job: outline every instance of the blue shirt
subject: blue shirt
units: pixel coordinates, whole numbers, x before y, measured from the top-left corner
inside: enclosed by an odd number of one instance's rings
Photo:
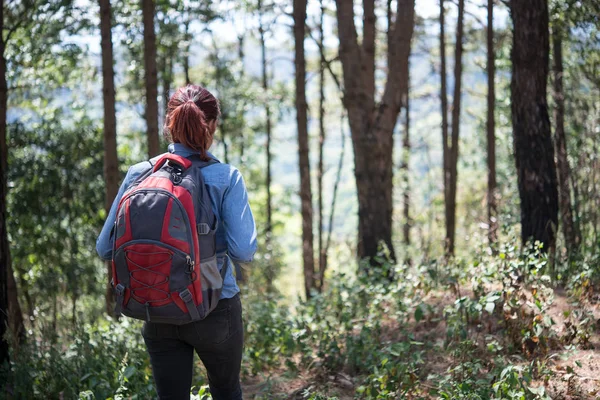
[[[234,267],[232,262],[245,263],[251,262],[257,247],[257,235],[255,223],[249,204],[247,191],[241,173],[234,167],[228,164],[216,163],[201,169],[211,200],[213,211],[219,222],[216,234],[216,245],[219,269],[223,268],[224,263],[228,262],[228,268],[224,281],[221,298],[231,298],[240,291],[233,273]],[[110,234],[115,221],[118,204],[125,191],[143,171],[147,170],[149,165],[146,161],[130,167],[113,203],[106,221],[96,243],[96,249],[101,258],[108,260],[112,259],[113,247],[113,241]],[[176,143],[169,145],[169,152],[186,157],[196,153],[182,144]],[[212,154],[208,153],[209,156],[216,159]]]

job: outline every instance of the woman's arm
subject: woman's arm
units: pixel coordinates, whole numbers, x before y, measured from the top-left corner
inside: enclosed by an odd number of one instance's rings
[[[251,262],[256,251],[257,247],[257,235],[255,223],[248,200],[248,195],[242,175],[237,169],[234,169],[230,181],[230,185],[224,195],[222,206],[222,217],[225,228],[228,251],[228,255],[232,260],[243,263]]]

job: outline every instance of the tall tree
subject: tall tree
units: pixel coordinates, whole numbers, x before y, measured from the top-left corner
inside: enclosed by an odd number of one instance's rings
[[[189,31],[189,27],[192,20],[188,19],[184,23],[185,30],[184,31],[184,49],[182,57],[183,57],[183,67],[184,71],[185,83],[187,85],[191,84],[190,71],[190,66],[189,62],[190,58],[190,51],[192,40],[192,36]]]
[[[565,108],[563,80],[562,29],[558,20],[553,27],[552,38],[553,60],[553,73],[554,99],[555,107],[554,111],[555,127],[555,140],[559,201],[560,214],[562,227],[568,254],[570,255],[577,250],[579,243],[579,236],[573,218],[573,209],[571,201],[570,178],[570,168],[567,155],[567,144],[565,130]]]
[[[462,62],[464,27],[464,0],[458,0],[458,17],[456,31],[455,53],[453,102],[451,116],[451,140],[449,151],[449,164],[448,197],[446,200],[446,252],[449,256],[454,254],[456,225],[456,201],[458,170],[460,120],[461,102],[462,70]]]
[[[414,25],[414,0],[397,0],[397,16],[388,46],[388,74],[381,100],[376,102],[374,90],[374,76],[371,72],[375,56],[373,32],[375,25],[371,12],[373,0],[364,0],[363,42],[361,47],[358,43],[358,37],[354,19],[353,1],[337,0],[337,17],[340,46],[339,53],[343,71],[344,91],[343,103],[348,113],[355,158],[355,176],[357,188],[359,209],[358,213],[359,233],[358,254],[360,258],[368,258],[371,264],[376,264],[375,257],[378,252],[378,246],[383,242],[389,250],[391,258],[396,259],[392,242],[392,221],[393,205],[392,201],[393,173],[392,162],[393,140],[393,132],[402,103],[402,96],[405,92],[402,81],[403,71],[407,69],[410,46]]]
[[[104,113],[104,170],[105,192],[105,208],[107,215],[118,190],[119,177],[118,164],[116,130],[115,91],[114,80],[114,66],[112,36],[112,13],[110,0],[99,0],[102,59],[103,89]],[[111,315],[113,299],[112,290],[109,283],[106,292],[106,302],[107,312]],[[112,278],[112,270],[109,263],[107,263],[108,283]]]
[[[157,66],[156,58],[157,54],[156,43],[156,36],[154,27],[155,7],[154,0],[142,0],[142,8],[144,32],[144,58],[145,74],[146,104],[145,117],[147,124],[147,136],[148,152],[149,158],[159,154],[158,117],[158,89]]]
[[[325,129],[325,73],[326,63],[324,47],[324,21],[325,9],[323,0],[320,0],[320,12],[318,29],[319,33],[320,63],[319,61],[319,146],[317,179],[318,193],[318,248],[319,260],[318,277],[316,284],[317,288],[322,289],[327,261],[326,249],[324,246],[324,239],[323,235],[324,231],[323,189],[324,165],[324,148],[326,132]]]
[[[487,78],[488,82],[487,105],[487,122],[486,126],[487,134],[487,154],[488,176],[487,206],[488,212],[488,239],[491,246],[497,241],[497,231],[498,227],[497,216],[496,191],[496,165],[495,142],[495,65],[493,15],[494,0],[488,0],[487,7],[488,12],[487,19]]]
[[[270,102],[268,95],[270,87],[268,71],[266,37],[266,33],[270,30],[264,19],[267,7],[262,0],[258,0],[257,5],[259,16],[259,38],[261,50],[261,66],[263,94],[265,95],[264,105],[265,115],[266,151],[266,190],[267,194],[266,215],[267,219],[265,232],[267,252],[272,250],[271,241],[273,225],[272,220],[272,193],[271,189],[272,183],[272,112]],[[270,262],[265,272],[267,284],[267,291],[272,290],[272,284],[275,277],[275,270]]]
[[[531,239],[539,241],[544,244],[544,251],[548,251],[555,244],[555,231],[558,220],[558,198],[556,173],[547,102],[547,81],[549,69],[549,48],[548,5],[547,0],[511,0],[510,4],[513,23],[512,70],[511,87],[511,106],[515,157],[521,206],[522,239],[524,243]]]
[[[402,232],[402,239],[407,251],[410,244],[410,229],[411,225],[410,214],[410,177],[409,170],[411,146],[410,135],[410,62],[409,67],[404,70],[402,78],[405,91],[403,99],[405,111],[404,130],[404,135],[402,141],[401,163],[400,168],[402,172],[402,204],[403,208],[402,212],[404,221]],[[388,39],[392,33],[389,31],[392,24],[392,19],[391,2],[388,0]],[[407,264],[411,262],[409,253],[407,253],[404,259]]]
[[[6,126],[7,94],[6,66],[5,51],[4,22],[4,0],[0,1],[0,114],[0,367],[9,362],[9,354],[8,343],[6,339],[8,300],[8,285],[7,285],[9,265],[10,260],[6,218],[6,195],[7,157]]]
[[[446,65],[446,49],[445,26],[445,15],[444,0],[440,0],[439,25],[440,23],[440,57],[441,61],[440,74],[441,86],[440,90],[442,126],[442,147],[443,169],[444,198],[445,212],[445,218],[446,224],[449,218],[448,215],[449,210],[450,188],[450,148],[448,140],[448,111]],[[447,233],[445,239],[445,247],[447,250],[448,238]]]
[[[266,179],[267,199],[267,223],[266,232],[267,240],[269,240],[272,233],[272,205],[271,182],[272,175],[271,170],[272,159],[271,146],[272,127],[271,108],[267,98],[264,103],[265,111],[266,148],[267,164],[267,175]],[[261,51],[261,59],[262,85],[265,95],[269,89],[269,84],[267,66],[267,54],[265,33],[264,12],[262,0],[258,0],[259,22],[259,32]]]
[[[298,149],[300,176],[300,186],[302,225],[302,246],[306,298],[311,296],[310,290],[314,287],[315,274],[313,240],[313,217],[309,154],[307,118],[306,83],[306,67],[304,43],[305,35],[306,8],[307,4],[306,0],[294,0],[293,5],[295,56],[295,102],[297,113],[298,143]]]
[[[408,247],[410,244],[410,229],[411,225],[410,208],[410,178],[409,169],[411,145],[410,136],[410,99],[409,95],[410,79],[407,69],[407,74],[406,78],[407,82],[406,86],[407,90],[405,101],[405,112],[404,135],[402,143],[401,169],[403,173],[402,177],[403,181],[402,195],[403,213],[404,224],[403,225],[403,234],[402,239],[404,244]],[[408,256],[404,258],[406,262],[410,262],[410,258]]]

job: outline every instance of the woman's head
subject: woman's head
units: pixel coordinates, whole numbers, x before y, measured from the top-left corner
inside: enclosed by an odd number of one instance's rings
[[[181,143],[187,147],[199,152],[203,159],[207,159],[206,152],[212,143],[217,124],[217,120],[220,114],[219,102],[209,91],[201,86],[195,85],[188,85],[178,89],[174,95],[169,100],[165,122],[164,130],[167,140],[176,143]]]

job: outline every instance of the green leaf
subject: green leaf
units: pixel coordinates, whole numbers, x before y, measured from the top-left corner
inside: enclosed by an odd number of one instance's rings
[[[415,320],[416,322],[420,322],[423,318],[424,317],[424,313],[422,308],[420,304],[415,310],[414,315]]]

